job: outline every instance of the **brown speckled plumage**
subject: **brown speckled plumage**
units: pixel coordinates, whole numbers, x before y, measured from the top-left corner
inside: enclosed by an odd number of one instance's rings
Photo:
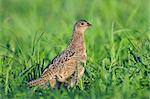
[[[39,79],[33,80],[28,83],[30,87],[31,86],[41,86],[45,85],[49,82],[52,88],[54,88],[56,84],[56,81],[63,83],[64,83],[68,86],[73,87],[78,81],[82,76],[84,73],[84,69],[83,64],[86,64],[86,50],[84,42],[84,32],[91,24],[88,22],[84,20],[81,20],[75,23],[73,31],[72,39],[68,47],[61,53],[54,58],[47,67],[44,71]]]

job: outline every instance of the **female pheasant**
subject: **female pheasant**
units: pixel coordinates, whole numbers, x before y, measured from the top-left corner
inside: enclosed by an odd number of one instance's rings
[[[48,65],[45,69],[40,78],[33,80],[28,83],[30,87],[31,86],[44,86],[49,82],[51,87],[54,88],[56,84],[56,81],[67,84],[67,86],[73,87],[79,80],[82,76],[84,74],[84,70],[85,70],[83,65],[86,64],[86,51],[84,39],[84,33],[86,29],[90,26],[91,26],[91,24],[85,20],[80,20],[76,22],[73,29],[73,33],[71,41],[68,47],[53,59]]]

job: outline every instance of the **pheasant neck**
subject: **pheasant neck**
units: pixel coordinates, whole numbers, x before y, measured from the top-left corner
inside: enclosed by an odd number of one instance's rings
[[[85,50],[84,37],[84,33],[80,32],[74,32],[72,36],[72,38],[71,42],[69,46],[71,47],[69,48],[72,48],[76,50],[80,50],[78,51],[83,50]]]

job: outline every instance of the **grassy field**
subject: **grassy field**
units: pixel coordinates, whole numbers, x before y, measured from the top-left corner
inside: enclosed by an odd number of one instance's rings
[[[73,98],[77,99],[80,98],[93,99],[97,98],[102,99],[146,99],[150,98],[150,27],[150,6],[149,8],[150,0],[82,0],[78,1],[68,0],[62,1],[64,0],[0,0],[0,99],[10,98],[23,99],[36,98],[40,97],[40,99],[47,98],[57,98],[55,99],[64,98],[64,99]],[[94,25],[85,32],[87,52],[87,59],[86,72],[79,84],[74,87],[69,89],[61,88],[42,90],[36,87],[30,89],[27,85],[27,81],[40,77],[41,72],[51,59],[63,50],[68,44],[71,36],[73,23],[80,19],[86,19]]]

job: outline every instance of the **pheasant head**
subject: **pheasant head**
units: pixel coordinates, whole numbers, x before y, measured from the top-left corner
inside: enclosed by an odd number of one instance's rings
[[[91,23],[87,22],[89,21],[84,20],[80,20],[76,22],[74,26],[74,31],[77,32],[84,33],[87,28],[91,26]]]

